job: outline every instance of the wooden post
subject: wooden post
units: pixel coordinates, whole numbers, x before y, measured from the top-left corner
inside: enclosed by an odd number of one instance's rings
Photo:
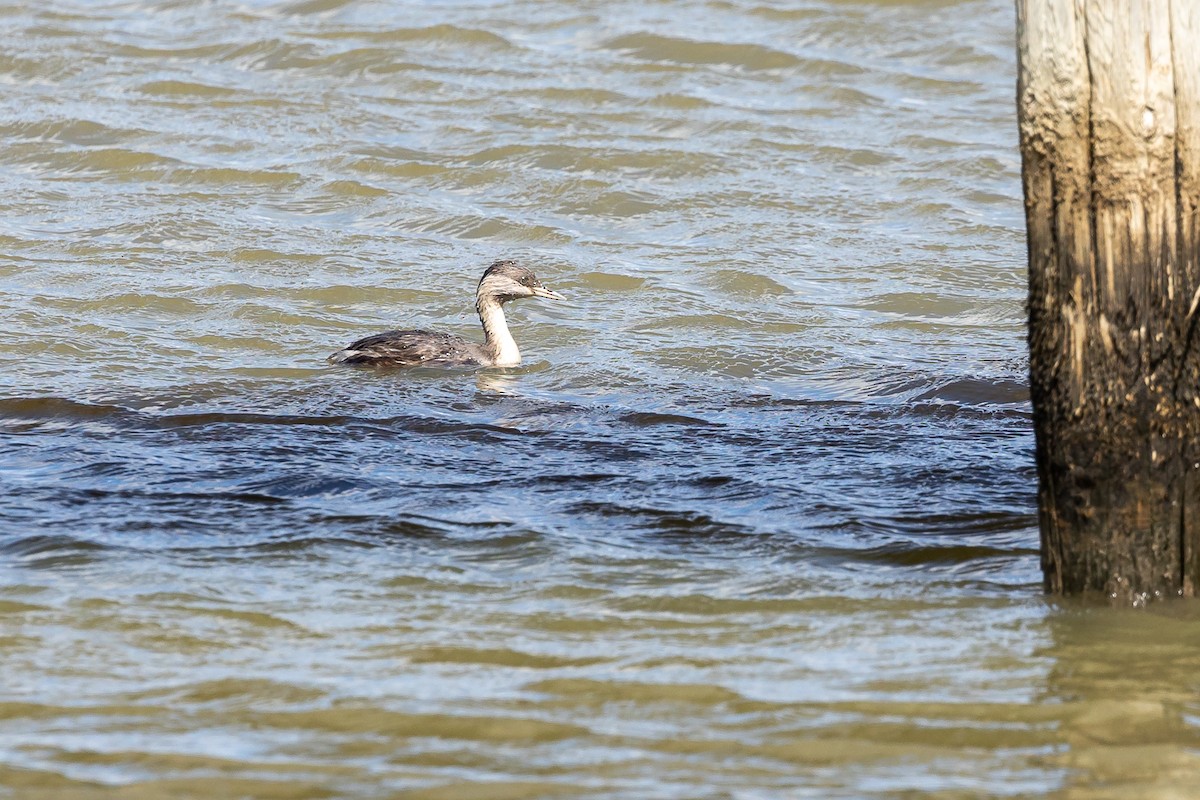
[[[1039,511],[1045,588],[1054,593],[1102,592],[1120,603],[1140,603],[1157,597],[1194,596],[1200,586],[1200,174],[1200,0],[1017,0],[1019,61],[1018,104],[1028,240],[1030,365],[1039,479]]]

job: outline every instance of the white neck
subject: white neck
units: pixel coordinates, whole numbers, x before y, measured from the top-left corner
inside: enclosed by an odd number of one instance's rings
[[[508,328],[502,305],[492,297],[478,298],[477,309],[485,332],[485,346],[493,358],[495,366],[507,367],[519,365],[521,361],[521,354]]]

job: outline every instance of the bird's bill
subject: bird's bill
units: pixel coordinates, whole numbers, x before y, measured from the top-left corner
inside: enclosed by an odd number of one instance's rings
[[[556,300],[565,300],[565,297],[557,293],[542,286],[537,286],[532,288],[534,296]]]

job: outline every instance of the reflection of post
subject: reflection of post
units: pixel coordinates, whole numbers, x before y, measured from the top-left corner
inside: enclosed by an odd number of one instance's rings
[[[1200,583],[1200,249],[1197,220],[1200,205],[1200,0],[1018,0],[1019,81],[1018,101],[1029,251],[1029,333],[1032,393],[1036,431],[1043,566],[1047,591],[1070,593],[1102,591],[1122,602],[1139,602],[1151,597],[1196,593]]]
[[[1193,614],[1155,614],[1138,611],[1101,609],[1083,613],[1074,608],[1062,613],[1050,611],[1045,629],[1038,628],[1038,657],[1049,666],[1034,706],[1044,715],[1036,728],[1049,738],[1037,762],[1047,768],[1060,767],[1065,784],[1050,795],[1065,798],[1146,798],[1193,797],[1200,782],[1200,755],[1194,749],[1195,729],[1189,718],[1195,695],[1190,690],[1200,658],[1200,620]]]

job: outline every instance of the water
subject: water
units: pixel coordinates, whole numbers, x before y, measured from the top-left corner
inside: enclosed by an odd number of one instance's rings
[[[1200,775],[1200,616],[1190,603],[1131,613],[1049,601],[1041,597],[1023,331],[1024,247],[1014,106],[1014,14],[1008,2],[527,2],[72,3],[0,4],[0,797],[840,798],[1190,798]],[[323,356],[367,332],[420,325],[478,337],[470,296],[482,268],[497,257],[525,258],[569,303],[525,301],[509,308],[526,363],[510,371],[381,373],[328,367]]]

